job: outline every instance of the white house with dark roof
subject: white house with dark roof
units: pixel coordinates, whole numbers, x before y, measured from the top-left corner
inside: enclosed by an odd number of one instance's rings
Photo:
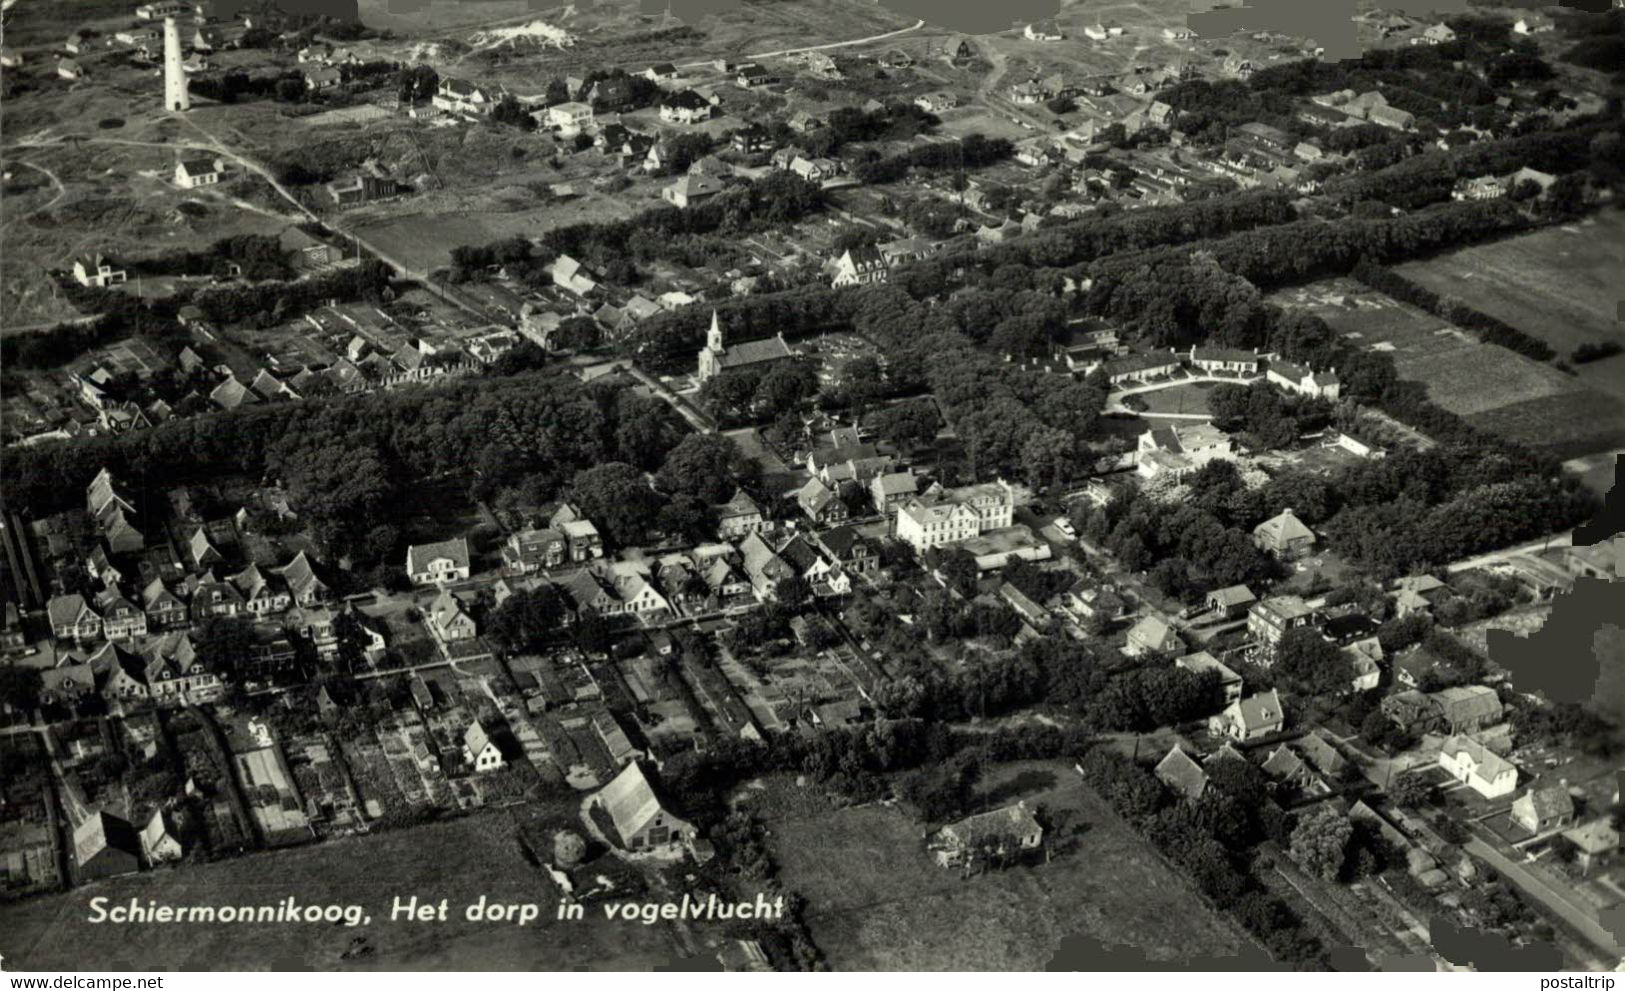
[[[887,282],[889,278],[889,265],[884,256],[873,246],[860,246],[846,250],[834,263],[833,287],[874,284]]]
[[[406,567],[407,574],[415,584],[439,584],[468,579],[470,575],[471,563],[469,548],[464,537],[424,545],[413,545],[408,548]]]
[[[659,103],[659,116],[665,122],[689,125],[703,122],[711,119],[715,111],[714,105],[692,89],[683,89],[668,96]]]
[[[1447,738],[1438,755],[1438,764],[1455,780],[1468,786],[1484,798],[1493,799],[1509,795],[1516,790],[1518,773],[1515,765],[1498,755],[1471,737],[1457,735]]]
[[[1214,732],[1242,742],[1259,739],[1280,731],[1284,724],[1284,714],[1278,693],[1274,688],[1269,691],[1234,701],[1220,714],[1210,719],[1210,729]]]
[[[184,189],[190,189],[217,184],[221,181],[225,170],[224,161],[220,158],[196,158],[183,160],[177,163],[174,174],[174,179],[177,186]]]
[[[100,288],[112,285],[125,283],[127,279],[127,271],[112,264],[105,256],[98,252],[92,255],[76,257],[73,264],[73,274],[76,282],[83,286]]]
[[[482,725],[476,720],[466,729],[463,741],[463,757],[476,773],[484,773],[499,770],[504,766],[503,754]]]

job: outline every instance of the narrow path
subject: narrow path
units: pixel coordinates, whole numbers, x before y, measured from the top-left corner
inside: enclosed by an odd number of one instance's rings
[[[1487,862],[1521,889],[1571,926],[1599,949],[1615,959],[1625,958],[1625,945],[1620,938],[1606,929],[1593,914],[1584,907],[1576,904],[1563,892],[1519,863],[1510,859],[1475,835],[1464,845],[1468,852]]]
[[[15,164],[32,169],[45,175],[57,191],[50,201],[35,209],[6,221],[1,227],[7,227],[54,208],[66,196],[66,188],[58,176],[51,170],[34,162],[18,159]]]

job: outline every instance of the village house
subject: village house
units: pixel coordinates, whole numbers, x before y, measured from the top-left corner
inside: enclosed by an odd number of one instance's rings
[[[1510,822],[1529,834],[1539,836],[1567,829],[1575,823],[1575,805],[1566,788],[1560,783],[1534,784],[1513,802],[1510,812]]]
[[[430,544],[410,546],[407,553],[406,570],[409,578],[416,584],[441,584],[468,579],[470,575],[470,552],[465,538],[454,538]]]
[[[572,505],[565,504],[549,518],[549,527],[558,531],[564,535],[570,561],[578,563],[603,556],[603,542],[600,533],[591,521],[580,516]]]
[[[735,75],[735,82],[738,87],[744,89],[750,89],[779,82],[778,76],[767,68],[759,64],[749,63],[738,66]]]
[[[1092,41],[1103,42],[1123,35],[1124,29],[1114,21],[1097,21],[1083,28],[1084,35]]]
[[[695,827],[666,808],[637,761],[631,761],[592,800],[593,806],[607,816],[615,838],[626,851],[635,853],[668,851],[684,844],[692,844],[698,835]]]
[[[563,533],[550,527],[528,529],[511,534],[505,543],[502,552],[504,563],[510,570],[522,574],[529,574],[556,567],[564,563],[568,555],[568,543]]]
[[[1245,742],[1265,737],[1280,731],[1284,724],[1284,715],[1278,693],[1274,688],[1269,691],[1233,701],[1222,713],[1210,719],[1210,731],[1240,742]]]
[[[81,594],[73,593],[54,597],[47,602],[47,615],[52,634],[56,639],[83,642],[99,638],[102,634],[102,619],[90,606]]]
[[[136,873],[140,868],[141,843],[137,832],[128,821],[105,811],[94,811],[72,830],[72,839],[76,880],[83,882]]]
[[[1238,674],[1207,651],[1203,650],[1177,658],[1175,662],[1176,666],[1196,674],[1205,674],[1212,671],[1216,676],[1226,705],[1234,703],[1241,698],[1243,690],[1243,678]]]
[[[311,606],[326,600],[330,589],[317,575],[313,564],[306,552],[301,550],[289,564],[273,571],[280,576],[287,587],[295,603],[301,606]]]
[[[863,536],[855,526],[840,526],[817,535],[816,539],[827,555],[848,574],[862,576],[876,574],[880,569],[879,549],[873,541]]]
[[[546,108],[545,115],[545,125],[558,129],[567,136],[579,133],[593,122],[594,112],[590,104],[577,101],[569,101]]]
[[[240,591],[230,582],[218,580],[211,569],[198,575],[188,575],[187,582],[193,623],[203,622],[212,617],[236,615],[243,610],[243,599]]]
[[[103,590],[97,597],[97,609],[102,619],[102,635],[109,640],[122,640],[147,635],[148,623],[146,614],[122,594],[116,585]]]
[[[475,639],[477,635],[477,624],[473,617],[465,608],[462,597],[448,589],[442,589],[425,614],[426,623],[435,637],[443,643],[451,643]]]
[[[1120,594],[1109,587],[1099,585],[1093,578],[1081,577],[1064,592],[1063,608],[1081,622],[1088,623],[1109,624],[1125,618],[1128,614],[1128,605]]]
[[[846,505],[837,492],[815,477],[795,493],[798,507],[804,512],[815,525],[822,526],[834,525],[845,521],[849,514]]]
[[[787,167],[789,171],[812,183],[822,184],[839,176],[845,167],[839,160],[826,157],[811,157],[799,154],[792,157]]]
[[[768,524],[760,507],[743,489],[737,489],[729,501],[718,508],[718,536],[726,540],[733,540],[751,533],[761,532],[768,528]]]
[[[881,473],[874,476],[869,483],[871,498],[877,512],[887,516],[891,515],[893,508],[914,498],[918,493],[918,482],[912,470],[906,469],[902,471]]]
[[[879,251],[874,246],[861,246],[848,249],[835,261],[835,272],[832,282],[832,287],[886,283],[889,278],[889,265]]]
[[[330,66],[320,66],[318,67],[307,67],[303,72],[306,89],[312,92],[316,92],[335,88],[342,82],[343,78],[341,70]]]
[[[1154,769],[1154,774],[1160,781],[1186,801],[1195,802],[1204,794],[1209,782],[1205,771],[1180,746],[1174,745]]]
[[[1472,738],[1463,736],[1451,736],[1445,741],[1438,754],[1438,764],[1455,780],[1466,785],[1485,799],[1496,799],[1512,794],[1517,786],[1517,767]]]
[[[1231,620],[1246,614],[1257,601],[1256,597],[1246,585],[1235,585],[1211,591],[1205,599],[1205,605],[1208,611],[1214,613],[1216,619]]]
[[[1259,370],[1261,360],[1256,352],[1215,346],[1198,346],[1191,347],[1189,359],[1194,367],[1209,375],[1216,374],[1255,375]]]
[[[1298,519],[1291,509],[1286,509],[1276,516],[1258,525],[1253,531],[1253,543],[1261,550],[1283,561],[1297,560],[1311,553],[1316,542],[1315,534]]]
[[[504,765],[504,758],[501,750],[495,743],[482,725],[477,720],[469,725],[463,736],[463,759],[477,774],[500,770]]]
[[[684,175],[662,190],[661,195],[666,202],[683,209],[702,203],[721,193],[725,187],[721,181],[705,176]]]
[[[1051,42],[1063,40],[1065,36],[1061,28],[1054,19],[1046,19],[1028,23],[1022,32],[1026,40]]]
[[[795,353],[780,336],[752,341],[730,346],[725,344],[717,313],[713,310],[713,316],[707,339],[707,346],[699,353],[697,375],[702,383],[726,371],[740,368],[761,366],[793,358]]]
[[[1110,385],[1117,387],[1133,384],[1141,384],[1156,378],[1170,376],[1180,368],[1179,357],[1171,351],[1165,352],[1154,352],[1137,354],[1106,360],[1105,371]]]
[[[183,160],[177,163],[174,172],[174,181],[181,189],[191,189],[218,184],[222,179],[225,168],[222,158],[199,158]]]
[[[140,842],[143,854],[148,864],[153,866],[180,860],[185,852],[172,812],[167,807],[155,810],[140,834]]]
[[[661,101],[658,112],[661,120],[671,123],[690,125],[699,123],[712,119],[715,109],[712,103],[691,89],[684,89],[668,96]]]
[[[971,816],[941,829],[933,836],[930,845],[935,862],[941,867],[978,868],[985,860],[1002,861],[1042,848],[1044,830],[1031,810],[1024,801],[1003,808]]]
[[[742,568],[756,595],[763,600],[775,598],[778,583],[796,575],[795,568],[778,555],[761,533],[750,533],[739,545]]]
[[[1177,631],[1166,621],[1156,616],[1148,615],[1139,620],[1128,632],[1122,649],[1124,654],[1131,658],[1155,653],[1166,654],[1182,650],[1184,645]]]
[[[452,77],[442,77],[431,101],[432,106],[441,111],[449,113],[483,116],[488,115],[501,98],[498,91],[486,89],[465,80]]]
[[[949,92],[935,92],[922,95],[915,98],[914,102],[916,106],[930,113],[939,113],[956,108],[960,104],[957,95]]]
[[[1271,362],[1266,372],[1266,381],[1292,392],[1311,397],[1335,401],[1340,397],[1340,380],[1334,371],[1316,372],[1295,363],[1276,360]]]
[[[1319,619],[1318,613],[1299,596],[1293,595],[1269,596],[1254,604],[1247,612],[1249,636],[1268,653],[1278,645],[1287,632],[1302,627],[1313,626]]]
[[[1573,847],[1575,854],[1575,864],[1583,874],[1589,874],[1593,868],[1613,857],[1620,850],[1620,834],[1605,816],[1564,831],[1563,836]]]
[[[76,257],[73,264],[73,274],[76,282],[82,286],[104,288],[111,285],[124,284],[127,280],[127,271],[117,267],[99,252],[93,255]]]

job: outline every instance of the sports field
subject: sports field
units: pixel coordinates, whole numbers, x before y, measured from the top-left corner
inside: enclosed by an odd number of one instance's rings
[[[808,900],[807,919],[814,940],[836,970],[1043,970],[1064,938],[1080,933],[1110,945],[1137,947],[1153,960],[1234,955],[1248,941],[1229,921],[1208,909],[1185,879],[1168,867],[1093,794],[1064,762],[1026,762],[1001,767],[990,776],[996,805],[1024,798],[1041,806],[1051,819],[1052,860],[964,878],[959,871],[937,867],[925,849],[924,827],[903,809],[876,805],[840,810],[810,802],[775,817],[771,809],[787,805],[769,792],[761,799],[782,881]]]

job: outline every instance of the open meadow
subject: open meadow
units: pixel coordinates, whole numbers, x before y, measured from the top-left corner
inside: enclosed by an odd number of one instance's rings
[[[61,894],[0,906],[0,932],[5,932],[7,966],[29,970],[261,969],[492,970],[646,969],[673,962],[679,949],[667,927],[610,922],[597,910],[579,921],[559,922],[550,911],[560,892],[522,850],[514,821],[506,814],[489,812],[453,821],[218,862],[156,871],[95,883]],[[361,905],[372,923],[354,927],[333,923],[274,923],[94,924],[87,921],[89,900],[106,895],[110,905],[150,899],[165,905],[270,905],[292,896],[301,905]],[[543,916],[531,925],[466,921],[459,910],[483,896],[494,902],[541,904]],[[395,898],[450,902],[447,922],[391,921],[388,916]],[[359,936],[371,950],[347,960],[343,956]]]
[[[1007,764],[990,773],[983,787],[990,806],[1024,799],[1041,807],[1048,819],[1052,859],[966,878],[957,870],[938,868],[925,848],[925,826],[902,808],[875,805],[837,810],[811,802],[780,802],[774,792],[792,788],[776,782],[764,796],[759,813],[767,819],[782,882],[808,899],[807,918],[814,940],[836,970],[1043,970],[1064,938],[1081,933],[1110,945],[1138,947],[1152,960],[1233,955],[1249,942],[1229,921],[1210,910],[1186,880],[1173,871],[1060,761]]]
[[[1625,272],[1625,212],[1610,209],[1579,221],[1461,250],[1424,261],[1397,266],[1399,273],[1437,292],[1455,295],[1480,310],[1548,343],[1563,357],[1581,344],[1612,340],[1625,344],[1625,330],[1620,327],[1620,311],[1625,295],[1618,273]],[[1625,399],[1625,356],[1576,367],[1582,381]]]
[[[1425,384],[1431,400],[1482,428],[1521,443],[1548,448],[1568,458],[1614,447],[1625,441],[1625,403],[1615,394],[1593,386],[1585,377],[1566,374],[1554,366],[1481,341],[1471,333],[1347,279],[1334,279],[1274,295],[1274,302],[1308,309],[1326,320],[1331,327],[1361,346],[1391,354],[1400,378]]]

